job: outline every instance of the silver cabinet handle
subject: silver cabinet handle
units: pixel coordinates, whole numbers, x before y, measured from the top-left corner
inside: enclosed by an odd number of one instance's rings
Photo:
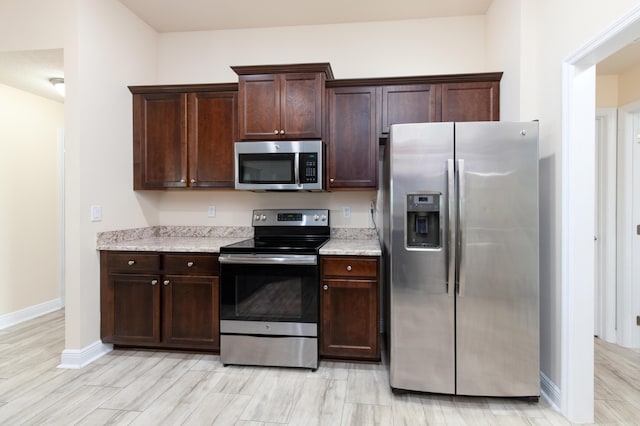
[[[277,129],[275,131],[274,129],[274,134],[277,135],[279,133]]]
[[[323,287],[323,290],[326,290],[324,291],[328,290],[328,285],[325,284]]]
[[[181,183],[185,183],[185,179],[181,179],[180,182]]]
[[[284,130],[280,130],[279,134],[280,133],[282,135],[286,134],[285,133],[285,131]]]
[[[159,280],[155,279],[151,281],[151,285],[155,286],[158,282],[158,281]]]
[[[164,280],[163,283],[166,287],[168,285],[170,284],[170,280]]]
[[[334,182],[334,178],[330,178],[330,182],[333,183]]]
[[[187,265],[189,268],[193,267],[194,263],[193,261],[189,261],[188,263],[187,261]]]
[[[457,223],[456,219],[455,174],[455,166],[453,158],[447,161],[447,168],[448,190],[447,194],[448,206],[448,224],[449,228],[447,257],[448,255],[447,284],[447,292],[449,296],[454,296],[455,287],[456,243],[456,229]]]
[[[196,183],[196,179],[192,178],[190,181],[190,183]]]
[[[349,264],[346,268],[347,271],[351,271],[352,270],[352,266],[350,265]]]
[[[464,238],[465,236],[463,231],[465,223],[465,191],[464,160],[457,160],[458,164],[457,172],[458,174],[458,215],[459,225],[458,234],[459,242],[458,246],[460,247],[457,254],[458,258],[457,260],[458,266],[458,293],[460,297],[464,296],[466,284],[465,268],[463,264],[465,258],[463,254],[465,248],[464,245]]]
[[[129,266],[133,266],[135,264],[135,260],[130,260],[127,262]]]

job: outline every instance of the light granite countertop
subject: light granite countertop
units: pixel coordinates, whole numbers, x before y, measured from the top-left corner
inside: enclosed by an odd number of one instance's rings
[[[253,237],[253,229],[249,227],[178,227],[157,226],[153,227],[104,232],[97,234],[96,250],[119,251],[193,252],[219,253],[220,247]],[[368,256],[381,256],[380,244],[375,230],[369,229],[335,228],[331,230],[331,238],[320,250],[320,255],[345,255]]]
[[[320,255],[344,255],[367,256],[381,256],[380,242],[376,239],[343,239],[331,238],[325,245],[320,248]]]

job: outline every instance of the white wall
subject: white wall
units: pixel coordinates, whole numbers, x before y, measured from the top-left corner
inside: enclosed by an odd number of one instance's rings
[[[66,11],[65,7],[67,0],[54,0],[50,1],[32,0],[11,0],[1,2],[2,13],[0,15],[0,51],[34,50],[60,48],[64,46],[64,31]]]
[[[521,55],[522,34],[521,21],[521,0],[494,0],[487,13],[486,20],[487,36],[486,45],[491,47],[487,49],[487,63],[496,70],[504,73],[501,81],[500,106],[500,119],[504,121],[520,121],[520,103],[521,97],[520,93],[521,75],[520,71],[521,63],[519,59]]]
[[[0,202],[3,206],[0,210],[0,316],[10,314],[60,298],[59,212],[58,151],[57,129],[64,127],[64,104],[0,84]]]
[[[596,79],[596,108],[615,108],[619,107],[618,96],[619,79],[618,75],[599,75]]]
[[[81,349],[99,340],[99,271],[98,254],[95,249],[96,233],[105,230],[144,226],[157,221],[157,214],[147,201],[132,191],[132,126],[131,95],[126,86],[134,82],[155,80],[156,52],[156,33],[116,0],[70,0],[70,11],[65,42],[66,117],[66,204],[66,349]],[[102,205],[103,222],[89,222],[91,204]]]
[[[63,128],[63,105],[5,86],[0,86],[0,174],[3,178],[0,187],[0,279],[0,316],[4,315],[7,324],[24,319],[23,314],[25,310],[60,297],[60,269],[58,247],[59,236],[58,231],[57,128]],[[39,50],[43,49],[62,48],[64,44],[63,30],[65,13],[64,2],[42,2],[37,0],[3,2],[0,17],[0,51]]]
[[[485,24],[483,15],[468,17],[348,24],[198,32],[161,34],[158,67],[159,83],[236,82],[238,77],[229,67],[235,65],[279,64],[313,62],[330,62],[336,78],[354,78],[422,75],[489,71],[485,64]]]

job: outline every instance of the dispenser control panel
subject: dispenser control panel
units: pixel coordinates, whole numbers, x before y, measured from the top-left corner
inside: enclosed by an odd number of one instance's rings
[[[408,194],[407,207],[407,211],[440,211],[439,204],[440,194]]]
[[[406,244],[408,248],[439,249],[442,245],[442,232],[440,224],[441,218],[441,193],[437,192],[423,192],[419,193],[410,193],[406,194],[406,211],[405,222]]]

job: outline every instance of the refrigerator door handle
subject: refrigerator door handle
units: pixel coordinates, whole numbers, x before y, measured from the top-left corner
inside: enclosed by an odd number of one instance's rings
[[[448,227],[449,231],[448,240],[448,250],[447,255],[448,259],[447,278],[447,292],[449,296],[454,296],[455,288],[456,266],[456,222],[455,171],[454,159],[448,159],[447,169],[448,189],[447,195],[448,205]]]
[[[465,223],[465,191],[464,160],[457,160],[458,165],[457,169],[458,185],[458,232],[457,236],[458,240],[458,249],[456,250],[457,256],[457,264],[458,268],[457,272],[458,282],[458,295],[462,297],[464,296],[466,284],[465,269],[463,264],[464,260],[463,252],[464,246],[464,233],[463,231]]]

